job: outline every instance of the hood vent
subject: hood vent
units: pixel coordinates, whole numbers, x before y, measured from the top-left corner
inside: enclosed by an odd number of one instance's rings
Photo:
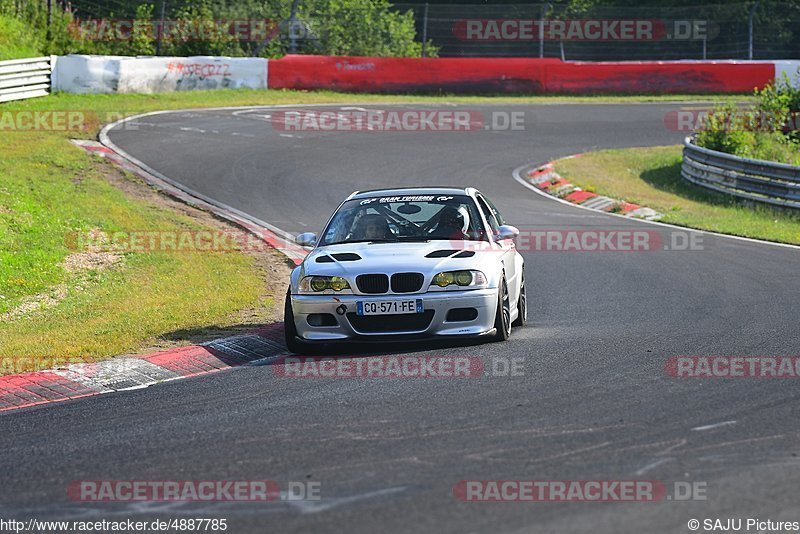
[[[347,261],[357,261],[363,259],[358,254],[352,253],[337,253],[335,254],[318,256],[315,261],[317,263],[333,263],[335,260],[344,262]]]
[[[430,253],[425,256],[427,258],[439,258],[448,257],[458,252],[457,250],[438,250]]]
[[[354,253],[335,253],[337,254],[332,254],[333,258],[339,261],[357,261],[363,259],[358,254]]]
[[[455,258],[468,258],[474,256],[476,252],[469,250],[464,250],[460,251],[456,250],[438,250],[430,253],[425,256],[427,258],[441,258],[453,256],[451,257]]]

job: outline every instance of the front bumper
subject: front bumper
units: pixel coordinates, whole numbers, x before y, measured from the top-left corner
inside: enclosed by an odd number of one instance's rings
[[[492,288],[479,290],[432,292],[418,294],[350,295],[290,295],[298,336],[303,340],[313,342],[359,341],[377,341],[383,338],[429,339],[434,338],[479,336],[493,332],[498,289]],[[358,301],[398,301],[421,299],[425,313],[421,315],[395,316],[391,315],[373,316],[368,322],[355,316]],[[448,311],[458,308],[474,309],[477,313],[475,319],[464,321],[447,321]],[[312,326],[307,319],[312,314],[331,314],[335,319],[336,325],[326,326]],[[343,314],[341,306],[346,308]]]

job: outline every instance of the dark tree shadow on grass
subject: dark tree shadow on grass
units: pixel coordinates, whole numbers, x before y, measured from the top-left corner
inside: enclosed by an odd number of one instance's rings
[[[779,216],[783,218],[790,218],[800,222],[800,216],[791,208],[785,208],[751,200],[742,199],[704,188],[686,181],[681,175],[681,161],[642,172],[639,177],[654,188],[680,197],[689,200],[713,206],[744,209],[768,216]]]
[[[681,161],[670,164],[641,172],[640,178],[655,189],[687,199],[711,205],[727,206],[744,205],[740,201],[724,194],[702,188],[687,181],[681,175]]]

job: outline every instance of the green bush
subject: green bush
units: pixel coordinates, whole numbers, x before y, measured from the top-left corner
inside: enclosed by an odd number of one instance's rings
[[[18,59],[38,56],[42,55],[43,47],[36,35],[29,30],[24,23],[16,19],[0,14],[0,60]]]
[[[314,0],[303,3],[303,9],[299,16],[300,20],[306,24],[310,39],[310,44],[322,53],[332,55],[421,57],[422,43],[415,41],[416,34],[413,11],[402,13],[392,11],[388,0]],[[435,57],[437,49],[430,45],[425,49],[428,56]]]
[[[702,129],[696,133],[696,143],[700,146],[713,150],[740,155],[746,152],[748,147],[754,144],[754,134],[745,123],[747,117],[734,103],[729,103],[715,107],[709,115]]]
[[[11,0],[0,0],[0,59],[21,59],[27,57],[56,54],[57,55],[72,52],[75,44],[70,28],[72,17],[69,12],[54,7],[49,26],[45,2],[26,2],[16,3]]]
[[[695,138],[697,145],[710,149],[749,158],[781,162],[800,166],[800,134],[797,114],[800,109],[800,87],[794,87],[788,76],[784,77],[755,92],[758,102],[754,107],[747,109],[738,108],[734,103],[728,103],[714,108],[701,130],[696,133]]]

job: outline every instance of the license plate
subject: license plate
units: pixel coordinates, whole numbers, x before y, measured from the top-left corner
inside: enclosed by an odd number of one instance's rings
[[[377,301],[357,301],[357,315],[361,316],[366,315],[385,315],[402,314],[423,313],[424,309],[423,304],[421,299],[413,300]]]

